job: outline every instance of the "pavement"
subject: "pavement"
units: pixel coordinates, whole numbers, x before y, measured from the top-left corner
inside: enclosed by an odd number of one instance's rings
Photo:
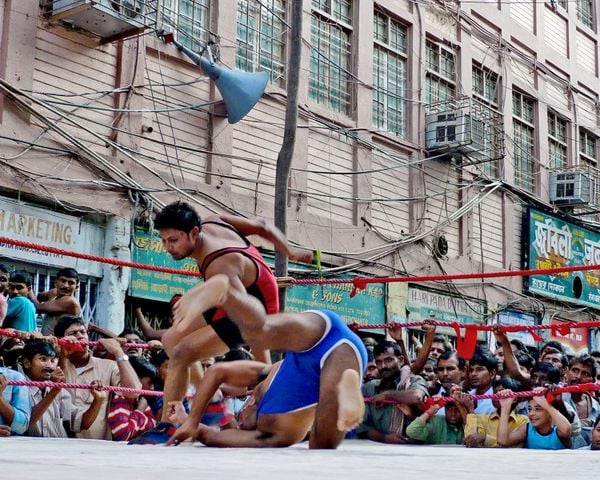
[[[9,437],[0,439],[0,480],[69,480],[79,478],[83,480],[154,480],[209,480],[272,480],[353,480],[417,480],[426,479],[445,480],[570,479],[597,478],[600,471],[600,451],[547,451],[516,449],[469,449],[457,446],[431,446],[385,445],[363,440],[345,440],[337,450],[308,450],[306,443],[283,449],[216,449],[188,443],[175,447],[153,446],[129,446],[124,443],[90,440]]]

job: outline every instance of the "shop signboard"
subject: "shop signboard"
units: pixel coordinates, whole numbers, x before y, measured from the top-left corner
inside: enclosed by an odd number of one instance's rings
[[[524,264],[526,269],[545,269],[572,266],[600,264],[600,234],[548,214],[529,208],[525,230],[527,232]],[[587,270],[576,272],[568,272],[549,275],[540,274],[524,277],[524,285],[529,292],[560,300],[590,307],[600,309],[600,270]]]
[[[7,198],[0,198],[0,236],[44,246],[93,255],[102,255],[104,238],[102,228],[90,222],[84,221],[77,217],[56,212],[52,210]],[[79,259],[71,256],[45,252],[35,248],[30,248],[5,244],[0,244],[0,255],[12,259],[31,264],[51,266],[57,268],[74,268],[81,274],[98,277],[102,277],[102,263]]]
[[[442,291],[409,285],[407,305],[408,317],[408,322],[418,322],[430,319],[447,322],[456,322],[462,324],[473,324],[482,325],[487,311],[487,306],[485,301],[466,296],[452,295]],[[456,335],[455,329],[448,327],[437,327],[437,332],[452,336]],[[481,341],[485,339],[485,332],[479,332],[478,337]]]
[[[352,282],[342,284],[328,284],[294,285],[286,290],[286,311],[298,312],[313,309],[329,309],[337,313],[348,323],[357,323],[363,325],[380,324],[385,323],[385,284],[381,283],[368,284],[366,289],[357,291],[355,297],[349,297],[353,287]],[[379,329],[366,329],[371,332],[384,333]]]

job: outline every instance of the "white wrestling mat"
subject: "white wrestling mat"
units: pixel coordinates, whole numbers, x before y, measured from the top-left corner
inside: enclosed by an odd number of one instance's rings
[[[518,449],[468,449],[461,447],[384,445],[362,440],[345,440],[336,451],[308,451],[306,443],[283,449],[219,449],[187,444],[175,447],[153,446],[128,446],[122,443],[88,440],[11,437],[0,439],[0,480],[139,480],[289,480],[293,479],[304,480],[446,480],[569,479],[597,478],[600,471],[600,451],[569,451],[549,452]]]

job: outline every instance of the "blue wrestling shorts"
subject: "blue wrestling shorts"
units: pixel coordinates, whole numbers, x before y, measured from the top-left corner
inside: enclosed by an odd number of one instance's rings
[[[258,406],[257,415],[287,413],[307,408],[317,404],[319,397],[321,368],[333,350],[341,344],[347,344],[354,350],[359,364],[361,381],[367,364],[367,353],[363,343],[359,337],[351,331],[338,314],[328,310],[313,310],[309,311],[322,317],[326,323],[326,328],[322,338],[311,349],[301,352],[288,352],[279,369],[276,373],[267,391]]]

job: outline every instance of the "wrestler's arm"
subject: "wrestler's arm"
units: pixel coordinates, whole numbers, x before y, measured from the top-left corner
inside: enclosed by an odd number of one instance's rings
[[[224,214],[217,217],[211,217],[216,220],[220,220],[231,225],[244,236],[251,235],[258,235],[274,244],[275,250],[286,255],[289,259],[307,263],[312,263],[312,251],[296,248],[289,245],[285,236],[278,228],[262,219],[249,219],[242,217]]]
[[[195,435],[200,420],[205,411],[208,404],[221,384],[225,383],[236,386],[253,388],[265,377],[272,366],[263,363],[251,361],[241,360],[242,361],[224,362],[217,363],[207,369],[194,398],[193,405],[185,423],[180,426],[167,443],[167,445],[177,444]]]
[[[231,429],[218,431],[200,424],[198,428],[197,437],[198,441],[209,447],[234,448],[265,448],[284,447],[292,445],[294,441],[290,439],[282,437],[281,435],[261,432],[257,430],[239,430]]]

